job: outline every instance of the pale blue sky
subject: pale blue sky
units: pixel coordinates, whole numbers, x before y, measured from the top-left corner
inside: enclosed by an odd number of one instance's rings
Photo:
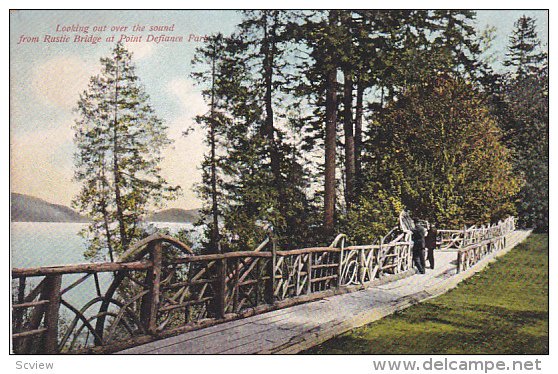
[[[73,169],[73,146],[71,125],[75,116],[72,112],[80,92],[86,88],[88,78],[100,70],[99,58],[108,55],[114,43],[87,44],[67,43],[17,44],[22,35],[42,37],[46,34],[54,34],[57,26],[90,25],[89,33],[104,37],[122,32],[109,32],[112,25],[175,25],[175,30],[165,35],[182,35],[186,40],[181,43],[143,43],[128,44],[136,58],[137,72],[151,98],[151,102],[157,113],[169,127],[169,136],[176,141],[173,148],[166,151],[163,166],[163,174],[172,184],[180,184],[184,190],[184,196],[172,204],[173,207],[194,208],[201,205],[190,187],[200,179],[199,166],[204,148],[202,144],[203,134],[198,131],[186,138],[181,136],[181,132],[192,123],[192,118],[206,110],[198,88],[194,87],[190,78],[190,63],[195,49],[201,42],[187,41],[190,35],[208,35],[215,32],[230,33],[240,18],[239,13],[231,11],[21,11],[10,14],[10,59],[11,191],[31,194],[55,203],[68,204],[80,187],[72,181]],[[544,44],[548,41],[547,11],[479,11],[477,25],[481,31],[487,25],[497,26],[497,37],[493,47],[500,60],[504,59],[505,50],[514,22],[523,14],[536,18],[540,37]],[[91,27],[108,25],[109,30],[101,33],[91,31]],[[126,35],[143,35],[143,41],[150,32],[134,33],[127,30]]]

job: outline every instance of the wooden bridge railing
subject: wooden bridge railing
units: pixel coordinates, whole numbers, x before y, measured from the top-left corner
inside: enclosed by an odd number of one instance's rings
[[[409,234],[401,234],[389,243],[381,241],[374,245],[346,247],[344,238],[337,239],[330,247],[307,248],[285,251],[277,250],[268,238],[254,251],[204,255],[194,255],[190,248],[170,237],[156,234],[136,244],[116,262],[19,269],[11,270],[14,290],[12,335],[14,353],[103,352],[119,349],[148,340],[155,336],[165,336],[268,310],[318,298],[347,286],[364,285],[384,275],[397,274],[412,269]],[[87,292],[96,291],[83,305],[76,305],[68,295],[75,291]]]
[[[267,239],[256,250],[195,256],[189,247],[169,236],[155,234],[137,243],[116,262],[19,269],[12,269],[13,291],[12,345],[14,353],[100,353],[118,350],[158,338],[205,327],[210,325],[283,307],[368,285],[379,278],[405,273],[412,269],[412,244],[409,233],[390,232],[388,236],[371,245],[345,247],[345,239],[342,234],[330,246],[282,251],[277,249],[272,240]],[[477,249],[462,249],[458,267],[462,269],[472,265],[476,258],[488,250],[495,250],[494,243],[487,245],[484,240],[475,244]],[[80,304],[69,296],[77,291],[81,296],[95,291]],[[513,226],[508,226],[482,232],[503,234]]]
[[[437,240],[438,248],[444,250],[455,250],[466,247],[472,244],[479,243],[485,240],[499,236],[505,235],[505,234],[515,230],[515,217],[508,217],[508,218],[495,224],[489,225],[487,226],[483,225],[479,227],[475,226],[467,227],[461,230],[443,229],[438,230],[438,236]]]
[[[498,222],[497,224],[486,227],[482,225],[480,228],[472,227],[464,232],[462,246],[458,249],[457,262],[457,273],[466,270],[478,262],[488,254],[503,249],[506,245],[506,241],[507,235],[515,230],[515,217],[508,217],[506,220]]]

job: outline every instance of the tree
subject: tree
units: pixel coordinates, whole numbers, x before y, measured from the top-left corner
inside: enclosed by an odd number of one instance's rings
[[[509,39],[508,51],[503,65],[513,68],[516,75],[522,77],[531,74],[535,74],[541,67],[546,59],[546,53],[541,50],[541,44],[536,31],[536,23],[534,19],[524,15],[515,22],[512,34]]]
[[[434,25],[434,33],[435,37],[432,50],[439,57],[434,59],[439,63],[436,70],[443,71],[453,71],[458,72],[463,76],[475,77],[479,65],[478,56],[480,53],[480,49],[475,28],[472,24],[476,16],[475,11],[465,10],[437,10],[433,12],[432,18]]]
[[[335,217],[337,198],[337,189],[336,169],[337,151],[338,88],[337,73],[339,69],[340,48],[342,33],[339,23],[340,11],[336,10],[306,12],[300,15],[298,23],[291,25],[292,41],[299,45],[299,63],[296,70],[297,75],[293,81],[295,85],[289,89],[294,97],[293,107],[301,110],[302,114],[297,120],[300,129],[305,135],[303,149],[307,151],[316,151],[323,155],[323,162],[315,168],[320,169],[322,189],[319,193],[322,200],[323,211],[322,216],[322,234],[329,239],[333,235],[335,228]]]
[[[223,38],[217,47],[216,69],[210,74],[207,67],[212,65],[211,51],[206,47],[197,50],[196,59],[202,71],[193,77],[200,82],[204,81],[214,89],[203,91],[219,121],[214,123],[217,137],[216,141],[220,154],[216,161],[219,174],[216,193],[212,194],[209,179],[205,177],[199,191],[205,191],[204,199],[214,195],[219,195],[219,228],[223,249],[229,251],[250,249],[256,247],[267,232],[258,229],[264,221],[273,224],[276,241],[284,248],[296,245],[307,239],[308,204],[305,192],[307,185],[305,168],[301,164],[300,152],[295,147],[289,124],[283,119],[285,110],[282,104],[283,92],[279,89],[286,79],[281,72],[287,64],[284,55],[285,43],[282,38],[285,22],[283,11],[246,11],[236,33],[229,37]]]
[[[245,11],[245,19],[239,26],[240,31],[245,38],[244,46],[254,48],[245,48],[243,52],[247,62],[252,64],[258,71],[261,81],[256,87],[260,86],[263,96],[260,100],[264,103],[263,124],[261,131],[269,152],[271,171],[278,191],[279,203],[284,202],[285,194],[281,169],[282,160],[276,135],[277,130],[275,125],[274,98],[277,92],[278,85],[277,81],[282,75],[282,69],[284,65],[282,59],[284,52],[280,40],[280,34],[284,26],[284,22],[281,11],[275,10],[264,10],[260,11]]]
[[[529,17],[523,16],[515,24],[515,29],[511,36],[505,65],[512,69],[504,77],[500,87],[500,95],[495,109],[504,130],[504,142],[513,151],[514,168],[524,181],[517,205],[521,225],[544,231],[548,231],[549,195],[549,161],[548,157],[549,147],[549,102],[548,55],[540,49],[540,41],[537,35],[535,21]]]
[[[149,104],[149,98],[136,75],[131,53],[119,42],[110,56],[100,60],[102,67],[101,73],[91,78],[87,90],[82,93],[77,104],[78,118],[73,127],[75,132],[74,139],[77,149],[75,156],[75,179],[83,184],[73,203],[76,207],[91,218],[92,222],[82,234],[90,241],[86,256],[91,259],[104,256],[103,250],[107,249],[110,259],[126,250],[130,243],[144,235],[140,222],[151,206],[160,207],[165,201],[176,197],[180,187],[170,186],[160,174],[159,164],[162,159],[161,152],[170,142],[166,134],[166,127]]]
[[[356,87],[355,98],[350,100],[355,102],[354,113],[354,197],[356,199],[362,188],[362,161],[364,149],[364,116],[373,112],[383,105],[372,102],[378,99],[377,95],[369,95],[365,99],[365,91],[375,91],[380,92],[380,103],[384,98],[384,87],[389,85],[393,74],[393,63],[389,57],[398,55],[394,52],[395,44],[393,39],[397,29],[401,27],[403,17],[399,14],[392,11],[364,10],[356,10],[350,12],[349,24],[344,26],[347,33],[346,42],[351,42],[350,49],[351,53],[343,57],[343,61],[348,62],[352,70],[352,79]],[[344,98],[347,104],[344,109],[349,109],[349,98]]]
[[[331,236],[334,232],[334,221],[336,198],[336,179],[335,175],[336,161],[337,115],[337,65],[335,61],[336,52],[334,48],[334,29],[338,20],[337,10],[329,10],[327,27],[331,31],[326,35],[322,59],[325,78],[325,160],[324,183],[324,233]]]
[[[218,154],[219,140],[223,138],[224,129],[228,124],[227,118],[218,109],[220,105],[217,89],[218,81],[222,76],[222,56],[225,43],[223,35],[219,33],[210,37],[209,41],[204,47],[198,48],[192,62],[193,67],[200,67],[200,71],[194,71],[191,76],[200,84],[205,84],[206,86],[202,93],[209,105],[209,112],[204,115],[195,118],[196,122],[206,127],[208,134],[205,142],[209,149],[209,153],[205,155],[202,165],[202,183],[198,188],[198,193],[205,203],[200,212],[200,225],[208,221],[206,236],[210,239],[205,246],[204,253],[217,253],[221,250],[220,243],[221,237],[219,225],[219,221],[221,214],[221,208],[219,202],[221,195],[222,182],[218,174],[221,169],[222,158]]]
[[[514,80],[509,77],[504,83],[501,101],[498,110],[504,132],[504,142],[511,149],[513,156],[514,169],[524,182],[520,192],[517,205],[520,221],[520,225],[538,230],[543,232],[548,230],[549,197],[549,152],[548,81],[546,73],[543,69],[539,75],[517,76]]]
[[[396,194],[406,208],[411,210],[416,216],[451,226],[470,224],[488,223],[514,213],[513,200],[519,189],[519,180],[513,173],[509,150],[502,143],[500,129],[486,106],[483,97],[473,85],[450,75],[441,75],[434,78],[427,84],[410,88],[396,101],[390,103],[377,123],[377,141],[381,150],[374,156],[384,168],[382,177],[383,189]]]
[[[234,224],[236,230],[243,230],[247,227],[238,227],[240,222],[270,221],[276,229],[275,234],[283,246],[296,245],[300,240],[300,218],[304,216],[307,208],[304,190],[306,185],[304,174],[293,177],[292,173],[300,173],[304,168],[299,164],[300,156],[292,144],[293,135],[286,121],[282,121],[286,111],[284,86],[288,78],[285,72],[289,70],[291,64],[287,56],[288,46],[286,35],[288,12],[275,10],[243,11],[243,18],[237,29],[237,41],[230,55],[231,61],[238,65],[245,67],[245,75],[236,83],[241,87],[250,87],[243,98],[231,97],[229,102],[236,102],[235,107],[244,109],[237,114],[241,128],[234,138],[247,140],[243,147],[230,148],[231,163],[236,160],[237,182],[241,187],[236,189],[232,199],[237,202],[247,216],[241,221],[234,219],[229,222]],[[246,228],[253,231],[254,226]],[[280,239],[289,238],[285,241]]]

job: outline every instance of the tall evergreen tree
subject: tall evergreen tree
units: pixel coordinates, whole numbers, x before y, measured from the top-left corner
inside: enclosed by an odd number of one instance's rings
[[[220,145],[222,155],[219,169],[221,174],[220,192],[225,203],[219,208],[222,219],[222,235],[228,239],[223,242],[228,250],[248,249],[257,245],[263,238],[262,231],[257,229],[265,222],[272,223],[276,237],[283,246],[295,245],[303,240],[308,222],[305,174],[300,155],[291,142],[286,122],[281,120],[285,110],[281,102],[283,94],[279,88],[284,82],[283,70],[288,62],[284,58],[285,44],[282,40],[285,19],[282,11],[244,11],[244,17],[235,34],[225,39],[219,50],[220,59],[215,80],[216,110],[221,114],[223,126],[219,130],[223,140]]]
[[[335,44],[338,19],[338,13],[334,10],[330,10],[327,19],[326,30],[328,30],[324,40],[323,50],[319,52],[325,78],[325,145],[324,150],[325,154],[324,175],[324,233],[331,236],[334,232],[334,223],[336,199],[336,150],[337,128],[337,74],[338,68],[336,58],[338,55]]]
[[[432,15],[432,20],[434,27],[433,33],[435,37],[433,44],[432,52],[439,55],[433,60],[438,62],[437,70],[442,71],[456,71],[463,75],[471,77],[475,77],[479,63],[478,58],[480,51],[477,35],[473,22],[476,16],[476,12],[468,10],[435,10]]]
[[[206,235],[209,240],[204,246],[204,253],[218,253],[221,247],[220,243],[221,237],[219,225],[222,209],[219,202],[222,195],[222,183],[219,174],[221,170],[222,158],[218,153],[219,143],[228,124],[227,118],[219,110],[220,97],[217,92],[218,80],[222,77],[223,51],[225,40],[222,34],[217,34],[210,37],[209,42],[203,47],[198,49],[192,63],[195,69],[200,68],[192,73],[192,77],[200,84],[205,84],[202,93],[209,105],[209,112],[195,118],[196,122],[204,126],[208,132],[205,142],[209,149],[202,163],[202,182],[197,191],[204,202],[200,216],[199,224],[202,225],[208,222]]]
[[[521,225],[544,231],[548,231],[549,197],[549,118],[548,113],[549,109],[548,56],[542,49],[536,30],[536,23],[531,17],[522,16],[515,24],[508,48],[507,58],[503,63],[511,69],[504,78],[496,111],[505,133],[504,141],[513,150],[515,171],[523,178],[524,183],[519,195],[518,210]]]
[[[297,78],[291,90],[294,97],[293,107],[300,109],[302,114],[298,121],[301,130],[304,134],[304,150],[313,151],[323,157],[323,162],[317,165],[319,182],[323,188],[319,188],[319,195],[322,200],[322,233],[329,239],[335,231],[335,221],[337,197],[337,181],[336,177],[337,155],[338,88],[337,73],[339,69],[340,48],[342,36],[342,31],[340,27],[340,11],[336,10],[328,11],[314,11],[301,14],[296,24],[291,24],[292,40],[299,45],[299,63],[296,70]]]
[[[130,243],[143,235],[139,223],[152,205],[159,206],[166,200],[176,197],[178,188],[169,185],[160,174],[161,150],[171,143],[166,134],[166,127],[149,104],[149,98],[140,83],[130,54],[119,42],[114,49],[110,57],[101,58],[102,69],[100,74],[91,77],[88,89],[81,94],[77,107],[78,118],[74,126],[74,139],[77,149],[75,156],[75,179],[82,183],[81,191],[73,202],[76,207],[91,218],[92,222],[82,234],[90,241],[86,256],[90,258],[103,257],[106,248],[111,260],[126,249]]]
[[[351,61],[354,71],[355,96],[353,100],[354,104],[354,134],[355,196],[359,193],[362,183],[362,167],[364,147],[364,117],[371,114],[382,106],[377,101],[383,99],[384,88],[389,85],[394,71],[393,64],[389,57],[394,56],[393,51],[395,44],[392,39],[396,29],[401,26],[401,18],[392,11],[364,10],[356,10],[351,12],[350,23],[348,30],[351,36],[346,39],[351,41],[353,46],[352,55],[346,56],[345,59]],[[377,94],[364,96],[366,91]]]
[[[505,66],[512,67],[514,74],[521,77],[530,74],[534,74],[541,69],[546,59],[546,53],[541,50],[541,43],[536,31],[536,23],[534,19],[524,15],[515,22],[513,32],[509,39],[508,51],[504,63]]]
[[[348,11],[340,12],[340,26],[343,40],[340,47],[340,66],[343,73],[343,90],[342,97],[343,107],[342,116],[343,124],[345,187],[345,201],[346,209],[350,210],[355,197],[356,187],[356,139],[355,118],[353,114],[353,95],[355,80],[357,73],[357,61],[354,57],[356,53],[356,43],[357,25],[352,13]]]
[[[267,211],[275,211],[273,222],[282,234],[288,235],[292,233],[292,216],[289,211],[288,187],[285,178],[286,173],[285,161],[283,156],[284,138],[284,133],[277,124],[277,120],[281,114],[281,106],[280,101],[282,94],[280,87],[285,81],[283,71],[287,65],[285,59],[285,44],[282,38],[285,27],[285,12],[276,10],[262,10],[260,11],[245,11],[243,20],[238,26],[239,41],[241,40],[233,58],[239,60],[248,67],[248,74],[240,84],[248,84],[251,88],[251,100],[262,109],[257,112],[253,125],[254,131],[253,140],[259,141],[262,148],[259,157],[259,167],[263,173],[270,173],[261,181],[266,184],[268,202],[264,202],[267,207]],[[259,218],[265,219],[260,211]]]

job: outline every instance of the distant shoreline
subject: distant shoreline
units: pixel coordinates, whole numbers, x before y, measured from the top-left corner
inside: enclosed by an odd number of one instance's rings
[[[80,214],[69,207],[58,204],[54,204],[33,196],[12,192],[10,201],[11,211],[10,217],[12,222],[58,223],[88,223],[92,221],[89,218]],[[199,218],[199,209],[192,209],[188,210],[176,208],[171,208],[148,214],[145,220],[147,222],[189,223],[197,222]]]

